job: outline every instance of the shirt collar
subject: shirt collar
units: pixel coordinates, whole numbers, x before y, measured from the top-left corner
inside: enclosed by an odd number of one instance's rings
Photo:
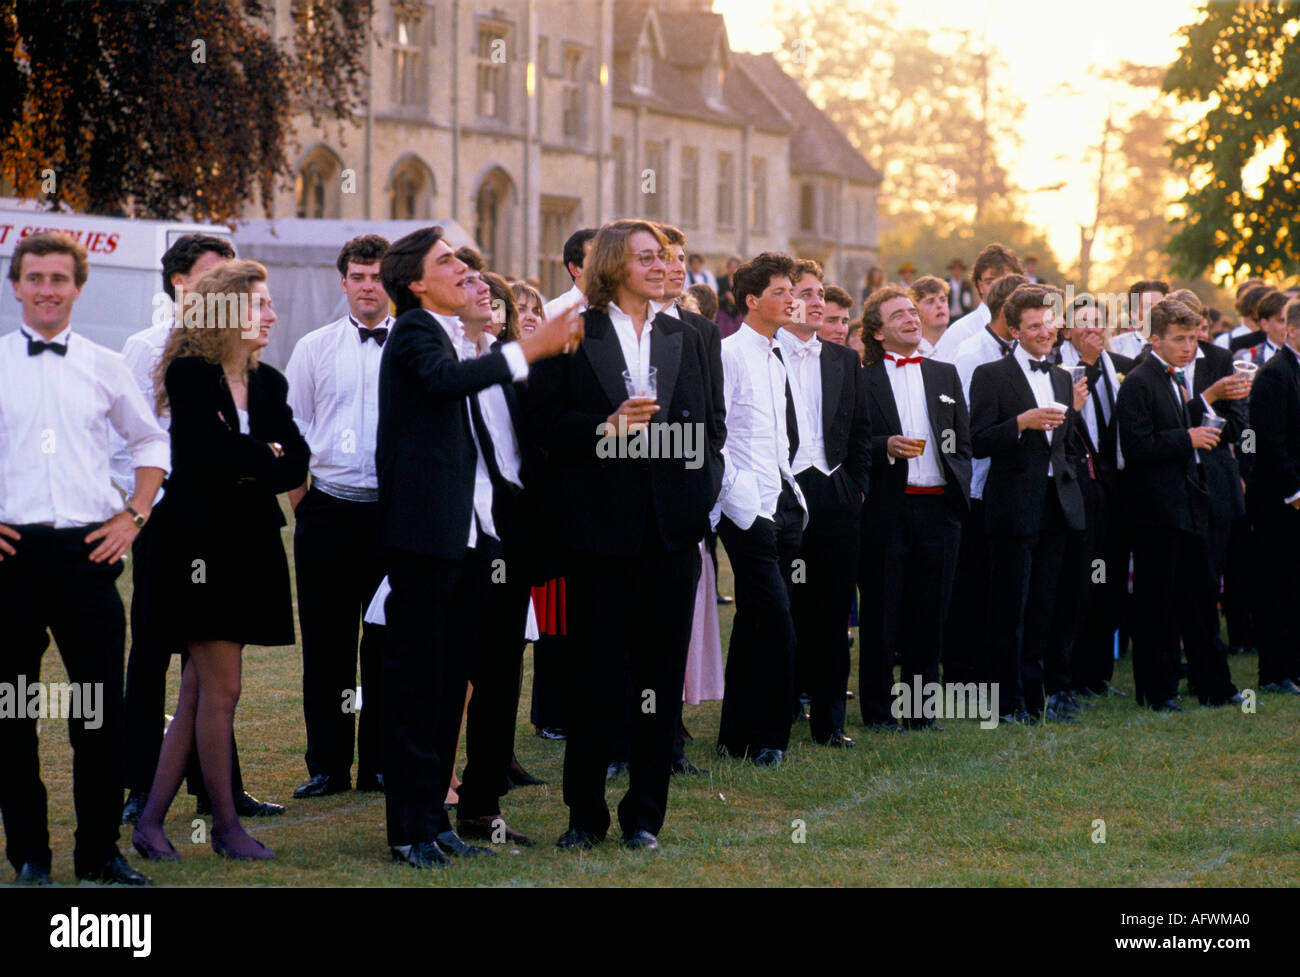
[[[778,329],[777,336],[783,349],[788,350],[792,356],[798,356],[809,355],[820,356],[822,343],[815,331],[808,341],[800,340],[793,332],[782,327]]]
[[[765,350],[770,351],[776,348],[780,348],[780,343],[776,336],[769,340],[746,322],[743,322],[736,334],[744,337],[744,341],[756,347],[760,346]]]
[[[20,328],[24,336],[28,339],[34,341],[51,343],[66,346],[71,333],[71,329],[70,324],[50,339],[46,340],[38,331],[33,328],[28,326],[23,322]]]
[[[1027,370],[1029,362],[1042,362],[1047,361],[1046,357],[1036,359],[1029,354],[1022,345],[1016,344],[1013,350],[1012,355],[1021,363],[1023,368]]]
[[[350,324],[358,330],[363,329],[370,331],[373,327],[367,327],[354,316],[349,313],[347,317]],[[393,324],[393,318],[390,314],[382,321],[372,329],[391,329]]]
[[[617,326],[621,324],[632,327],[632,318],[612,301],[607,305],[606,311],[612,323]],[[642,333],[651,329],[654,316],[656,312],[655,303],[651,302]]]
[[[986,324],[984,328],[987,334],[993,339],[1000,349],[1009,350],[1015,350],[1019,345],[1014,341],[1003,340],[992,328],[991,324]]]
[[[1162,369],[1167,373],[1171,368],[1176,372],[1182,372],[1185,368],[1179,367],[1172,367],[1172,365],[1163,360],[1159,355],[1155,353],[1154,348],[1152,348],[1149,353],[1152,358],[1161,365]]]
[[[657,303],[652,300],[650,304],[652,315],[662,313],[680,320],[680,311],[675,300],[671,300],[661,303]]]

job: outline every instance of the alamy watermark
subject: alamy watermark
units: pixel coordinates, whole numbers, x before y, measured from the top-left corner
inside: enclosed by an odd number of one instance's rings
[[[104,683],[48,683],[37,681],[29,683],[21,674],[16,683],[0,682],[0,719],[55,719],[59,718],[83,720],[86,730],[97,730],[103,723]]]
[[[704,464],[705,427],[704,423],[650,422],[636,430],[629,429],[625,415],[619,415],[617,427],[609,421],[601,422],[597,427],[596,456],[601,459],[684,459],[686,469],[699,469]]]
[[[894,697],[890,712],[896,720],[909,719],[918,720],[979,718],[981,729],[993,729],[999,725],[999,688],[997,683],[950,683],[924,682],[921,675],[913,675],[911,683],[899,681],[892,686],[891,693]]]

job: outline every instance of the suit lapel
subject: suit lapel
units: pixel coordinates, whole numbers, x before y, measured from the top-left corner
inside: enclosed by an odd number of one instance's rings
[[[1017,359],[1014,351],[1002,359],[1008,365],[1003,368],[1008,371],[1012,388],[1020,402],[1020,411],[1036,409],[1038,404],[1020,363]],[[1035,431],[1043,447],[1050,451],[1050,446],[1047,441],[1045,433],[1041,431]]]
[[[820,353],[820,369],[822,392],[822,414],[823,436],[827,444],[831,437],[831,427],[837,412],[836,408],[844,378],[844,364],[840,357],[831,355],[824,343]]]
[[[676,380],[679,372],[683,342],[683,324],[670,316],[660,313],[654,317],[651,338],[650,363],[657,369],[657,398],[662,410],[666,411],[671,403]]]
[[[924,359],[920,365],[925,401],[930,426],[935,445],[943,445],[943,433],[938,428],[938,420],[941,412],[939,399],[941,392],[937,378],[933,374],[933,365],[929,359]]]
[[[899,411],[893,395],[892,386],[886,372],[886,361],[883,359],[867,368],[870,377],[872,394],[887,423],[890,435],[901,435],[902,431]]]
[[[580,348],[587,358],[603,391],[609,399],[611,407],[616,408],[627,399],[627,389],[621,374],[628,369],[617,335],[607,314],[602,311],[589,310],[584,314],[586,332]],[[662,390],[662,374],[660,380],[660,390]]]

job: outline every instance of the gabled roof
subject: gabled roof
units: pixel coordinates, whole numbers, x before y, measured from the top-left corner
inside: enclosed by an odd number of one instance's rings
[[[656,57],[663,58],[666,52],[665,45],[655,9],[650,0],[619,0],[614,5],[614,51],[616,56],[635,51],[648,21],[652,39],[656,49]]]
[[[734,52],[733,64],[752,79],[754,84],[766,92],[792,122],[794,133],[791,140],[790,163],[792,173],[804,172],[843,177],[853,182],[878,185],[882,179],[880,172],[869,163],[825,113],[812,102],[800,84],[783,70],[771,53],[755,54]]]
[[[667,12],[659,16],[667,19],[671,41],[667,45],[667,59],[681,68],[698,69],[706,65],[713,59],[715,48],[720,48],[724,68],[730,67],[730,47],[726,32],[725,21],[721,14],[702,12]]]

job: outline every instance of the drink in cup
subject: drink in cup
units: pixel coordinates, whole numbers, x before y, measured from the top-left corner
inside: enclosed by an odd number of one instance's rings
[[[635,375],[626,369],[622,374],[629,399],[648,399],[652,401],[657,400],[657,367],[649,366],[645,376]],[[628,427],[629,432],[645,430],[646,424],[633,424]]]

